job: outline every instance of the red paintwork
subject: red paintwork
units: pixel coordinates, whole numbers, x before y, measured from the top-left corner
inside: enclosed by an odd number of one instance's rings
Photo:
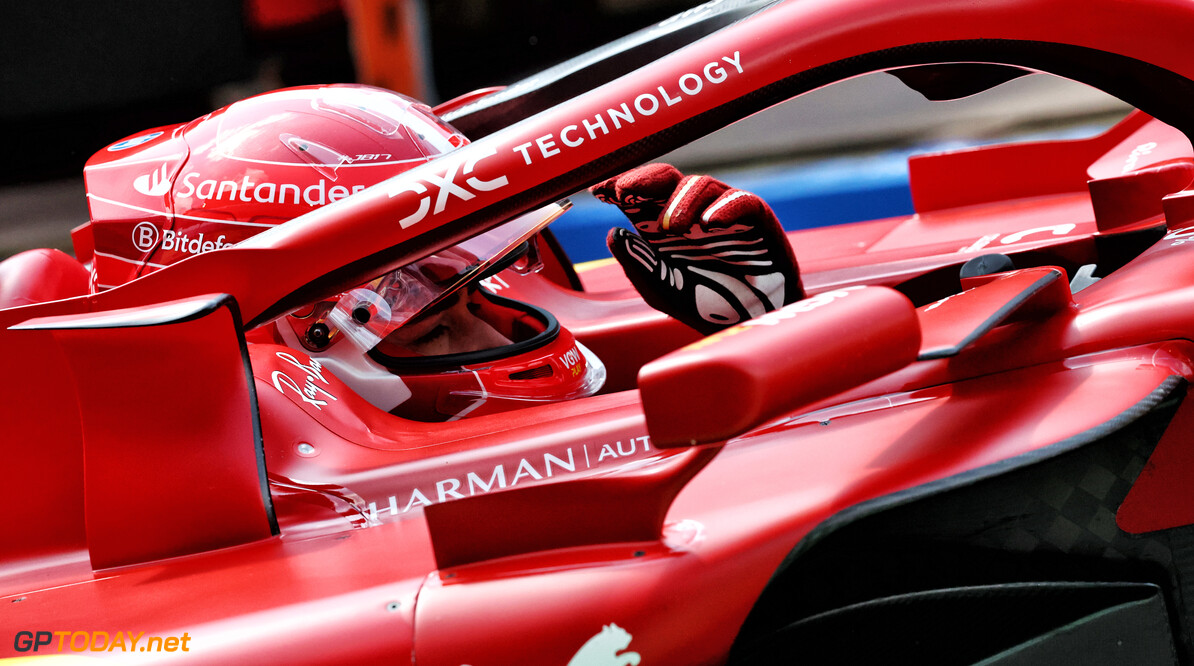
[[[241,346],[234,332],[238,324],[226,297],[201,299],[127,311],[112,311],[83,317],[33,318],[16,327],[20,330],[49,330],[65,356],[73,374],[83,428],[83,503],[88,550],[93,568],[100,569],[235,545],[269,537],[272,533],[263,495],[262,474],[255,451],[255,421]],[[166,325],[146,324],[159,316],[177,318],[211,306],[215,312]],[[178,403],[172,391],[183,377],[191,394],[187,401]],[[129,405],[135,405],[140,418],[127,420]],[[147,525],[154,525],[152,539],[143,538]],[[139,507],[131,517],[129,506]]]
[[[191,652],[146,656],[200,662],[366,662],[445,664],[567,663],[606,624],[624,627],[643,664],[723,663],[757,596],[792,547],[826,519],[865,501],[993,464],[1091,430],[1134,406],[1173,376],[1194,379],[1193,200],[1187,191],[1194,151],[1182,133],[1140,114],[1098,138],[921,157],[911,162],[916,216],[793,233],[806,287],[815,298],[861,284],[877,299],[866,313],[830,306],[683,349],[697,337],[624,290],[600,294],[572,291],[541,276],[499,275],[494,288],[549,309],[611,368],[605,395],[443,424],[413,424],[377,411],[303,354],[258,339],[242,350],[239,323],[228,305],[195,313],[209,295],[229,294],[246,324],[260,324],[312,298],[323,297],[632,165],[625,147],[801,71],[876,50],[938,40],[1013,39],[1076,45],[1134,58],[1194,80],[1188,49],[1194,10],[1168,1],[1062,0],[891,3],[885,0],[802,0],[780,4],[611,83],[371,188],[223,250],[198,254],[109,291],[89,295],[76,265],[62,264],[61,280],[11,262],[0,265],[0,335],[9,351],[0,405],[7,429],[0,549],[0,655],[11,656],[18,630],[126,631],[191,636]],[[1180,525],[1192,516],[1182,493],[1188,456],[1175,455],[1147,477],[1119,520],[1131,530]],[[1097,260],[1101,242],[1163,221],[1168,235],[1101,281],[1071,296],[1063,272]],[[698,410],[723,410],[748,392],[809,387],[790,399],[762,393],[744,420],[681,416],[686,383],[717,366],[742,372],[724,385],[700,385]],[[945,277],[970,256],[996,250],[1049,261],[964,286]],[[503,186],[445,199],[445,209],[405,228],[393,222],[409,216],[468,161],[475,177]],[[868,365],[842,377],[814,377],[835,372],[828,342],[859,351]],[[650,94],[660,106],[615,128],[606,111]],[[585,278],[609,286],[626,284],[607,266]],[[1184,428],[1166,435],[1161,452],[1189,445]],[[909,288],[923,305],[915,310],[895,293],[870,286]],[[255,418],[269,487],[259,486]],[[610,131],[589,136],[582,122],[600,117]],[[89,234],[80,232],[80,259],[90,258]],[[1174,508],[1151,517],[1146,506],[1159,501]],[[276,509],[277,535],[264,512],[270,502]]]
[[[394,418],[363,401],[329,373],[326,392],[338,399],[321,408],[303,400],[290,387],[278,388],[271,377],[276,370],[300,377],[292,364],[279,360],[277,353],[291,354],[306,365],[310,359],[303,353],[271,345],[255,345],[252,350],[264,437],[267,469],[276,484],[312,486],[321,491],[327,518],[344,515],[333,527],[342,528],[349,521],[359,525],[387,522],[417,513],[421,507],[463,495],[522,486],[558,477],[579,478],[613,470],[624,463],[659,457],[650,440],[636,393],[629,392],[532,407],[505,415],[489,415],[447,423],[420,423]],[[315,448],[305,456],[298,448],[303,442]],[[495,431],[500,433],[500,443],[494,440]],[[279,520],[289,519],[282,511]]]
[[[1084,360],[1027,369],[996,378],[892,395],[831,412],[797,417],[728,447],[680,493],[668,516],[680,534],[639,558],[632,557],[637,544],[627,544],[617,552],[579,552],[506,561],[441,574],[421,591],[417,649],[420,664],[510,664],[528,644],[536,646],[539,663],[564,663],[574,649],[611,619],[634,634],[633,649],[661,663],[713,663],[718,651],[701,649],[693,639],[692,626],[701,626],[701,643],[729,644],[751,603],[791,545],[784,535],[802,534],[837,511],[867,499],[1024,452],[1082,431],[1099,420],[1084,407],[1096,399],[1109,410],[1125,409],[1174,370],[1170,367],[1140,364],[1153,350],[1134,350],[1115,360],[1104,358],[1087,373],[1070,371],[1085,366]],[[587,624],[561,609],[574,608],[584,598],[591,618]],[[1055,409],[1076,417],[1064,425],[1046,416]],[[530,596],[517,615],[510,613],[510,600]],[[559,566],[556,558],[589,564]],[[695,521],[695,528],[679,524],[685,520]],[[457,638],[467,631],[469,642]]]
[[[1030,317],[1055,315],[1071,306],[1072,297],[1064,271],[1054,266],[1013,271],[978,277],[960,278],[963,292],[945,298],[920,310],[920,327],[923,332],[921,357],[929,358],[956,354],[958,349],[982,336],[997,326]]]
[[[46,249],[27,250],[0,263],[0,308],[6,308],[27,305],[70,297],[86,291],[90,275],[80,263],[60,250]]]
[[[904,295],[883,287],[855,287],[825,292],[709,336],[645,366],[638,377],[648,427],[657,446],[672,447],[722,442],[750,430],[753,426],[904,367],[915,359],[921,347],[921,330],[913,307]],[[842,331],[858,331],[846,336]]]

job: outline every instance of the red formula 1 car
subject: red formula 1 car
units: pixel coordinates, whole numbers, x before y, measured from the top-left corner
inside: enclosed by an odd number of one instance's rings
[[[0,559],[0,655],[71,655],[205,663],[632,664],[795,663],[1173,663],[1194,659],[1194,498],[1194,408],[1184,402],[1194,366],[1194,166],[1189,108],[1194,107],[1194,5],[1166,0],[980,0],[968,2],[803,1],[709,5],[537,79],[460,104],[447,114],[473,143],[228,248],[193,243],[189,257],[109,290],[87,285],[97,230],[76,233],[78,259],[36,250],[0,263],[6,378],[0,400],[6,430]],[[647,307],[613,265],[577,274],[546,240],[538,243],[545,271],[492,273],[487,286],[548,310],[607,366],[606,387],[597,395],[435,424],[405,420],[370,405],[306,350],[260,337],[270,322],[544,207],[561,198],[791,97],[872,72],[888,72],[931,99],[954,100],[1031,72],[1047,72],[1102,89],[1140,109],[1101,135],[922,155],[909,162],[916,215],[791,233],[809,298],[705,338]],[[160,194],[154,160],[144,161],[141,187]],[[553,361],[562,373],[578,361],[565,353]],[[123,237],[142,241],[131,219]]]

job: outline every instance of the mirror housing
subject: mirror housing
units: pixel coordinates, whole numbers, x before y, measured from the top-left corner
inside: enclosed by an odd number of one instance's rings
[[[922,335],[914,306],[906,297],[891,288],[858,286],[827,291],[704,338],[643,366],[638,381],[649,433],[656,447],[672,447],[721,442],[745,433],[772,419],[900,369],[917,359]]]

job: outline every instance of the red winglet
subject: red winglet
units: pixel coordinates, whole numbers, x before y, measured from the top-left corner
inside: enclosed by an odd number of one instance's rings
[[[963,285],[967,290],[918,309],[923,338],[919,359],[924,360],[953,356],[1000,325],[1027,318],[1047,316],[1064,309],[1072,304],[1072,297],[1064,269],[1054,267],[1043,267],[1013,271],[963,280]]]

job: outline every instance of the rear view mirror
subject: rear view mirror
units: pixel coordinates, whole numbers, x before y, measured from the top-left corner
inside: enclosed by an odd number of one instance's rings
[[[883,287],[851,287],[824,292],[710,336],[643,366],[638,381],[652,444],[663,448],[725,441],[757,427],[774,418],[898,370],[916,360],[922,339],[914,305],[898,291]]]

